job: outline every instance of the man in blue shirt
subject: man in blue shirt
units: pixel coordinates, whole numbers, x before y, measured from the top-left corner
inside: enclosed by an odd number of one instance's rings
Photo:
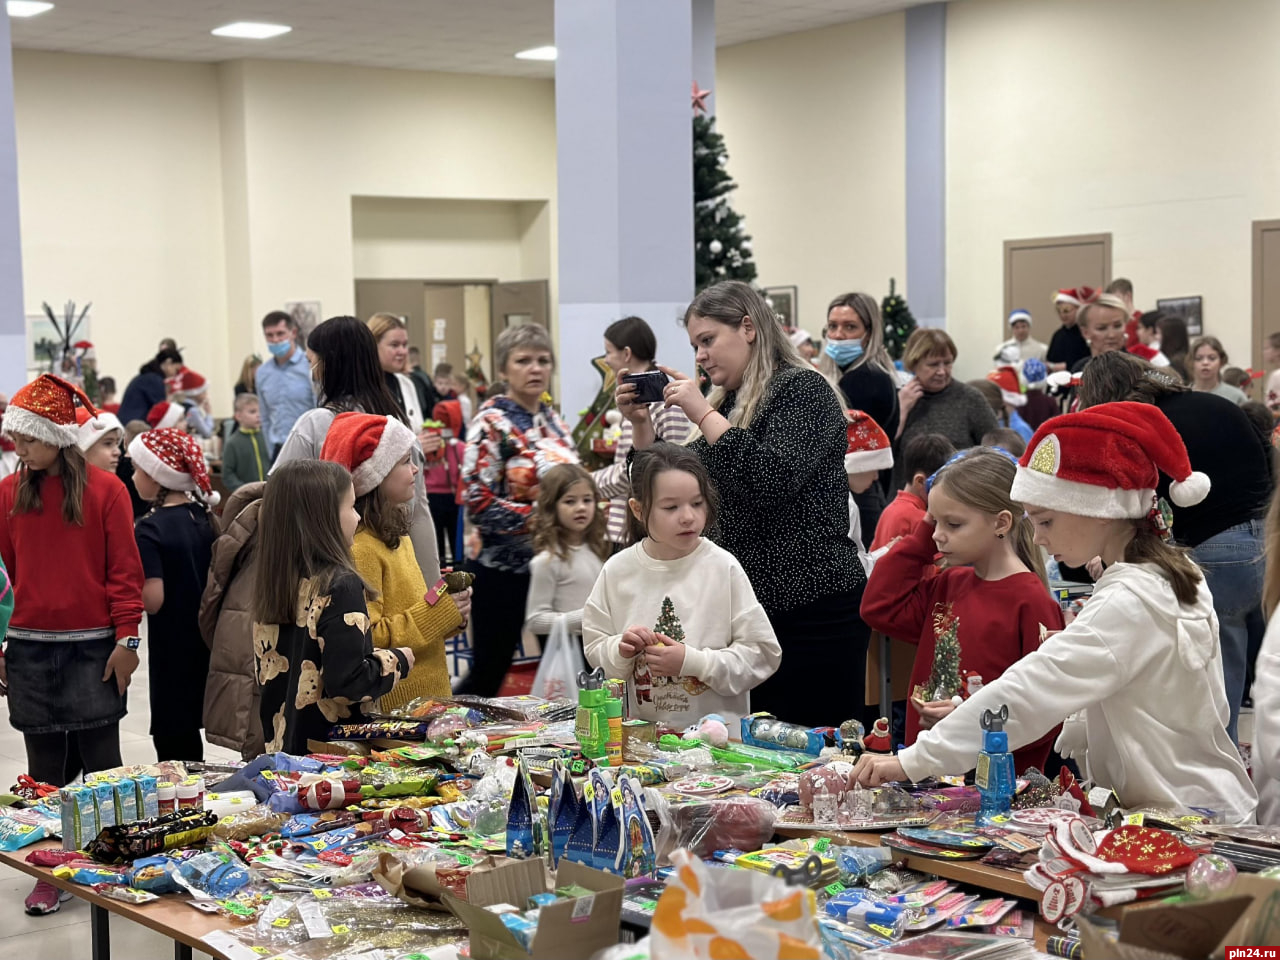
[[[280,449],[298,418],[315,405],[310,366],[303,345],[298,343],[299,331],[292,315],[282,311],[272,311],[263,318],[262,325],[271,359],[259,366],[255,379],[256,392],[259,399],[262,431],[273,457]]]

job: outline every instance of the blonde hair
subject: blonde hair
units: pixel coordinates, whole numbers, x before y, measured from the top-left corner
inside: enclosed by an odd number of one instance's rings
[[[551,468],[540,481],[536,510],[532,519],[534,553],[548,552],[567,563],[569,559],[568,544],[561,539],[563,531],[558,522],[558,503],[573,486],[581,482],[587,483],[597,507],[583,535],[583,544],[588,547],[604,562],[611,555],[612,547],[606,536],[606,516],[598,507],[602,497],[590,473],[578,464],[562,464]]]
[[[724,281],[708,287],[698,294],[686,310],[682,323],[687,328],[692,317],[699,316],[730,327],[740,328],[746,318],[750,318],[756,332],[756,341],[750,345],[750,355],[741,385],[736,392],[736,403],[727,417],[732,425],[746,428],[751,424],[769,383],[780,366],[810,370],[814,367],[801,356],[785,334],[773,311],[758,292],[749,285],[738,281]],[[707,398],[712,409],[719,409],[727,393],[724,387],[714,387]]]
[[[374,336],[375,341],[380,342],[383,336],[395,329],[407,329],[403,319],[393,314],[382,312],[378,312],[369,317],[366,324]]]
[[[905,345],[902,359],[904,369],[912,373],[916,366],[931,356],[940,356],[949,354],[953,362],[957,359],[958,353],[954,340],[943,330],[935,328],[918,328],[910,334]]]
[[[883,326],[878,305],[868,293],[854,292],[840,295],[831,301],[827,309],[828,319],[833,309],[843,306],[854,311],[867,331],[863,343],[863,353],[849,368],[854,369],[867,365],[877,368],[891,376],[895,373],[893,363],[884,345]],[[819,355],[818,368],[828,380],[834,383],[840,379],[841,372],[824,348]],[[826,336],[824,320],[824,341]]]
[[[993,516],[1005,511],[1011,514],[1011,538],[1018,558],[1048,586],[1047,574],[1040,548],[1034,544],[1034,529],[1022,505],[1013,500],[1010,495],[1017,468],[1009,456],[987,447],[975,447],[965,451],[963,456],[944,466],[934,480],[933,489],[944,488],[949,496],[964,505]]]
[[[238,383],[244,386],[251,392],[255,389],[256,371],[263,361],[255,354],[247,357],[242,364]]]
[[[1110,293],[1101,293],[1093,300],[1081,305],[1077,312],[1077,324],[1084,328],[1088,328],[1091,313],[1103,308],[1118,310],[1127,322],[1129,318],[1129,312],[1123,300],[1114,294]]]

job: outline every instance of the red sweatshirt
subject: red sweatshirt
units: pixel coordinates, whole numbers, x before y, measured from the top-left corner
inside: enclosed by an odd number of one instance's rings
[[[877,561],[866,587],[861,609],[862,619],[873,629],[918,645],[909,688],[927,684],[932,671],[936,638],[935,623],[950,617],[957,619],[961,651],[959,672],[975,671],[987,686],[1023,656],[1038,649],[1040,625],[1056,631],[1064,627],[1061,610],[1039,578],[1030,571],[994,581],[981,580],[971,567],[952,567],[926,578],[935,554],[932,524],[923,523]],[[1042,769],[1058,731],[1057,727],[1039,741],[1014,752],[1015,766],[1019,774],[1030,765]],[[920,731],[920,714],[908,704],[906,743],[912,745]]]
[[[876,550],[892,541],[895,537],[904,537],[911,533],[926,514],[927,504],[915,494],[904,488],[898,492],[894,500],[888,504],[882,512],[875,530],[871,550]]]
[[[144,576],[134,535],[131,499],[123,483],[113,475],[91,466],[83,500],[84,526],[69,525],[62,519],[63,487],[60,477],[43,477],[40,490],[42,507],[39,513],[12,514],[19,476],[15,473],[0,481],[0,555],[14,584],[16,607],[9,627],[58,632],[113,627],[117,639],[138,635],[143,609],[141,594]]]

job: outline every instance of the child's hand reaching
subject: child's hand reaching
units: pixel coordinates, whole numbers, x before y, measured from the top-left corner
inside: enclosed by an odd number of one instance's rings
[[[673,641],[661,634],[655,634],[656,642],[645,649],[646,662],[652,675],[657,676],[680,677],[685,657],[685,644]]]
[[[632,626],[627,629],[622,636],[620,643],[620,653],[627,658],[633,658],[641,653],[651,644],[655,642],[654,635],[650,629],[642,626]]]

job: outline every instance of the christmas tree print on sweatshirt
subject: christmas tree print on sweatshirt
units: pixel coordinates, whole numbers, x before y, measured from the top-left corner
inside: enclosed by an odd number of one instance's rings
[[[696,709],[692,700],[710,688],[694,676],[667,677],[653,675],[643,658],[637,658],[633,679],[637,703],[651,703],[659,713],[682,713]],[[674,643],[685,643],[685,635],[683,626],[670,597],[664,597],[661,606],[661,610],[654,627],[655,633],[661,634]]]

